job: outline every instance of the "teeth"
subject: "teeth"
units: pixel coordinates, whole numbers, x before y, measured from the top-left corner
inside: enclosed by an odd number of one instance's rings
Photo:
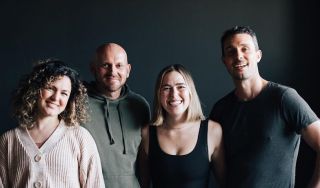
[[[178,105],[182,103],[182,101],[180,100],[176,100],[172,101],[169,101],[169,104],[172,105]]]
[[[52,107],[57,106],[59,106],[57,104],[49,102],[48,105]]]
[[[237,65],[233,66],[236,68],[247,66],[246,65],[248,64],[239,64]]]

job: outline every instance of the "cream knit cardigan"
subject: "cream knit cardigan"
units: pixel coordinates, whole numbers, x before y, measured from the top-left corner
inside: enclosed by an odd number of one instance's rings
[[[104,182],[102,173],[100,160],[96,145],[90,133],[85,129],[79,126],[70,127],[65,125],[63,120],[46,142],[39,149],[35,144],[25,128],[19,127],[9,131],[0,136],[0,188],[15,188],[28,187],[73,188],[83,187],[88,188],[104,188]]]

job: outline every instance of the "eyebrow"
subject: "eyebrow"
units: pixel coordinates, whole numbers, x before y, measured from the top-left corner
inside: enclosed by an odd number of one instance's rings
[[[186,85],[186,83],[178,83],[174,84],[174,86],[177,86]],[[161,87],[170,86],[172,85],[169,84],[162,84]]]
[[[63,90],[61,91],[71,93],[71,90]]]

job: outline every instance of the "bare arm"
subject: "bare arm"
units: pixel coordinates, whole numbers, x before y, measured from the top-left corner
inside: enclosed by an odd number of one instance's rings
[[[149,139],[149,130],[148,126],[144,126],[141,131],[142,139],[139,148],[138,162],[139,168],[139,177],[141,188],[149,188],[150,186],[150,174],[148,157]]]
[[[315,165],[315,167],[313,175],[308,187],[311,188],[320,188],[320,120],[317,121],[311,124],[302,130],[302,136],[306,142],[317,154]]]
[[[222,129],[219,123],[209,120],[208,125],[208,141],[209,153],[211,161],[213,172],[221,187],[225,187],[225,177],[226,171],[224,155],[224,147],[223,140]]]

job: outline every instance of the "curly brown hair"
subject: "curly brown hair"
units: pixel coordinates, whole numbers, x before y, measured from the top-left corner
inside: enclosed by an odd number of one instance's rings
[[[87,92],[85,87],[79,78],[79,75],[76,71],[69,67],[63,62],[59,60],[53,60],[49,59],[44,61],[38,61],[34,67],[31,73],[24,76],[20,79],[19,84],[17,88],[14,92],[12,100],[12,116],[17,119],[20,125],[26,127],[32,127],[37,118],[38,110],[37,103],[40,96],[40,90],[46,87],[55,81],[63,76],[67,76],[71,81],[72,88],[70,96],[66,107],[64,111],[59,115],[59,119],[65,121],[66,125],[71,126],[80,124],[85,123],[88,119],[88,99]]]

